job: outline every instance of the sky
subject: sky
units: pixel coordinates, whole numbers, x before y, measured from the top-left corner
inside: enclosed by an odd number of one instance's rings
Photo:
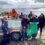
[[[9,10],[13,8],[25,8],[36,9],[36,11],[40,11],[44,10],[42,11],[45,11],[45,0],[0,0],[0,11],[8,9]],[[43,9],[39,9],[37,10],[37,8],[41,8]]]
[[[44,1],[38,0],[0,0],[0,5],[2,5],[2,7],[10,6],[9,7],[11,6],[17,8],[28,8],[33,5],[37,5],[39,7],[41,5],[45,5],[45,0]]]

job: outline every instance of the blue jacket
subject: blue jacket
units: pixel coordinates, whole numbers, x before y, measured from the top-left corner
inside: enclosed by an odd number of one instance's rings
[[[39,27],[44,27],[45,22],[44,18],[39,18],[41,17],[38,18],[39,22]]]
[[[8,23],[2,20],[2,29],[3,33],[7,33],[8,27]]]

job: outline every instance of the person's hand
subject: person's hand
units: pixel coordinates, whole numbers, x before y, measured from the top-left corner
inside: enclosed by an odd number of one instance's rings
[[[39,22],[36,23],[39,24]]]
[[[6,33],[9,34],[9,32]]]
[[[30,24],[32,23],[31,21]]]
[[[24,25],[24,30],[26,28]]]

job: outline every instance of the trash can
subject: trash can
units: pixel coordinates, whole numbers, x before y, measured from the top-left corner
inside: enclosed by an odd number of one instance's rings
[[[36,22],[31,22],[29,26],[30,28],[32,37],[36,37],[38,32],[38,23]]]

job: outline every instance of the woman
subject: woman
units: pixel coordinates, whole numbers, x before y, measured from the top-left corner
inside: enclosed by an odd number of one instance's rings
[[[24,41],[26,35],[25,32],[26,28],[27,29],[29,22],[25,15],[24,14],[22,21],[21,20],[22,28],[22,32],[23,39]]]

